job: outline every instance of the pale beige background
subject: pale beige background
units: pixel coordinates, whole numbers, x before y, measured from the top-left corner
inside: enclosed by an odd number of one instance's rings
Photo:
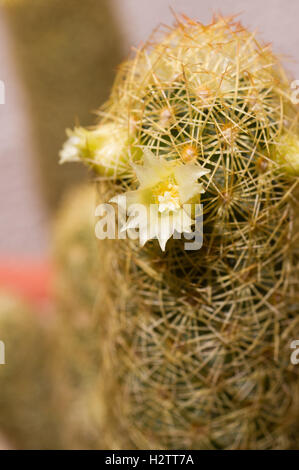
[[[42,256],[48,251],[49,233],[46,212],[38,190],[38,179],[33,166],[34,143],[31,135],[32,131],[27,110],[28,108],[22,83],[19,78],[16,64],[14,63],[9,32],[0,11],[0,79],[5,83],[5,104],[0,104],[0,257],[17,257],[29,255]]]
[[[42,255],[48,251],[49,240],[47,219],[37,186],[31,162],[34,149],[24,93],[10,49],[9,33],[4,23],[0,8],[0,80],[6,81],[7,99],[6,105],[0,105],[0,256],[14,254]],[[146,39],[154,27],[161,23],[171,24],[173,20],[171,8],[178,12],[182,12],[205,23],[210,22],[213,12],[221,11],[224,15],[240,13],[240,18],[246,27],[259,30],[261,39],[272,42],[275,52],[294,58],[293,62],[287,64],[294,77],[299,79],[299,32],[299,0],[158,0],[111,0],[119,27],[125,33],[126,41],[123,45],[125,54],[129,52],[131,45],[137,45]]]
[[[260,37],[267,42],[272,42],[274,50],[280,54],[288,55],[297,60],[297,64],[293,62],[289,67],[293,74],[299,79],[299,0],[112,0],[116,8],[116,14],[130,44],[137,44],[144,40],[159,23],[171,24],[173,20],[171,9],[178,13],[184,13],[204,23],[210,23],[213,12],[229,15],[239,14],[239,18],[246,27],[260,32]]]

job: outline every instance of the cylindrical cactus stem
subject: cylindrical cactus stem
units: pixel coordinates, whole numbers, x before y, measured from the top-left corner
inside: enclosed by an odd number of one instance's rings
[[[159,39],[151,41],[121,68],[109,101],[102,111],[103,117],[100,127],[110,124],[126,130],[120,168],[116,164],[112,177],[102,170],[108,159],[100,159],[102,148],[95,149],[92,164],[109,181],[99,184],[102,202],[113,201],[122,212],[125,203],[129,219],[121,229],[139,229],[139,241],[131,239],[101,241],[103,253],[101,291],[103,295],[101,346],[103,359],[101,397],[106,411],[105,430],[108,448],[168,448],[272,449],[297,447],[295,429],[298,418],[298,370],[290,361],[290,341],[299,336],[298,311],[298,235],[295,228],[298,218],[298,110],[291,102],[291,89],[277,58],[248,31],[230,18],[216,18],[208,27],[186,18]],[[185,240],[176,236],[193,230],[195,204],[203,204],[203,244],[199,250],[186,250]],[[136,203],[146,208],[142,218],[134,216],[133,207]],[[81,143],[73,153],[84,160]],[[187,214],[185,203],[194,209]],[[115,155],[111,155],[111,164],[115,165]],[[145,217],[154,214],[151,222]]]

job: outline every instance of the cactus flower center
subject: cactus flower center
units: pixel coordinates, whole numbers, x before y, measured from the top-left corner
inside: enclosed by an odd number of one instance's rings
[[[158,209],[160,213],[174,211],[180,208],[181,204],[180,203],[180,199],[179,195],[178,186],[173,184],[169,183],[166,191],[162,194],[158,194],[157,197],[159,206]]]

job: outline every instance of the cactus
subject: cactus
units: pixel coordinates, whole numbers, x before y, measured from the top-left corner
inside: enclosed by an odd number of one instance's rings
[[[82,316],[89,315],[95,303],[98,289],[98,274],[100,270],[98,249],[96,240],[94,236],[94,207],[96,199],[96,193],[95,188],[88,185],[82,185],[73,190],[68,191],[56,215],[55,220],[53,234],[53,255],[55,263],[55,294],[57,302],[65,312],[69,312],[74,321],[74,315],[78,315],[78,320],[73,323],[80,325],[81,322],[86,323]]]
[[[100,269],[100,255],[94,235],[94,215],[95,187],[83,186],[68,192],[55,219],[53,249],[55,264],[55,304],[48,315],[40,315],[22,300],[1,292],[0,297],[0,341],[4,342],[5,347],[6,365],[1,364],[2,359],[0,342],[0,447],[6,445],[20,449],[71,449],[84,448],[93,449],[99,446],[98,437],[101,433],[101,405],[97,398],[97,383],[102,379],[99,373],[98,318],[94,314],[98,301],[98,273]],[[9,443],[2,442],[2,435]]]
[[[98,342],[99,319],[95,313],[101,300],[98,295],[98,287],[101,255],[97,247],[97,241],[94,235],[94,208],[96,192],[95,187],[83,185],[67,193],[56,217],[54,229],[54,241],[53,245],[56,270],[55,287],[56,301],[58,312],[56,328],[56,350],[52,351],[53,361],[55,365],[55,377],[57,397],[57,406],[59,419],[58,426],[63,429],[63,447],[67,449],[94,449],[98,447],[98,437],[101,433],[101,404],[97,398],[98,382],[102,379],[99,372],[100,350]]]
[[[292,104],[289,82],[278,60],[268,45],[264,45],[232,18],[216,17],[209,26],[182,16],[175,27],[150,40],[133,58],[121,66],[110,98],[100,112],[102,119],[97,128],[85,131],[91,136],[67,143],[63,155],[82,160],[93,167],[99,175],[99,200],[116,202],[120,211],[125,200],[130,218],[120,229],[139,228],[140,244],[134,239],[101,241],[101,280],[98,287],[103,300],[98,312],[101,325],[100,339],[102,364],[99,398],[104,408],[105,446],[111,448],[274,449],[299,447],[296,438],[298,414],[298,369],[290,363],[290,341],[299,335],[297,314],[299,309],[298,245],[298,234],[294,228],[298,212],[298,109]],[[184,202],[203,204],[203,246],[200,250],[186,251],[184,241],[172,236],[175,231],[189,232],[191,222],[177,223],[176,218]],[[102,168],[107,165],[101,142],[90,150],[88,143],[99,129],[103,131],[113,125],[123,137],[128,152],[110,156],[109,173]],[[130,214],[131,205],[137,202],[155,206],[155,227],[140,222]],[[174,223],[171,229],[165,229],[165,212]]]
[[[18,449],[45,449],[62,448],[62,438],[61,427],[57,426],[57,422],[62,423],[63,413],[58,417],[57,408],[57,395],[55,389],[55,375],[51,357],[55,347],[55,336],[50,322],[40,316],[28,305],[22,300],[1,292],[0,297],[0,340],[5,344],[5,364],[0,364],[0,432],[9,442],[10,447]]]

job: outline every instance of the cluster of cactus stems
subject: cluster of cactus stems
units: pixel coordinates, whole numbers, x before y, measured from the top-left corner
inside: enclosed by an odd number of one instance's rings
[[[140,225],[141,243],[134,239],[101,241],[101,275],[99,290],[102,300],[98,313],[101,325],[99,341],[102,359],[99,398],[103,406],[104,446],[112,448],[175,448],[270,449],[296,447],[296,425],[299,413],[299,371],[290,362],[290,341],[299,337],[298,309],[298,201],[299,163],[298,110],[291,100],[291,89],[284,71],[269,45],[264,45],[232,18],[217,17],[208,26],[182,16],[174,28],[155,33],[144,47],[140,48],[132,59],[121,65],[109,101],[100,111],[101,121],[94,129],[77,128],[72,131],[61,153],[61,161],[83,160],[98,174],[99,201],[131,204],[138,201],[157,205],[157,225],[163,223],[165,212],[174,220],[185,202],[203,204],[203,245],[200,250],[185,251],[184,241],[172,237],[173,231]],[[134,219],[123,228],[137,227]],[[178,230],[185,231],[184,223]]]

